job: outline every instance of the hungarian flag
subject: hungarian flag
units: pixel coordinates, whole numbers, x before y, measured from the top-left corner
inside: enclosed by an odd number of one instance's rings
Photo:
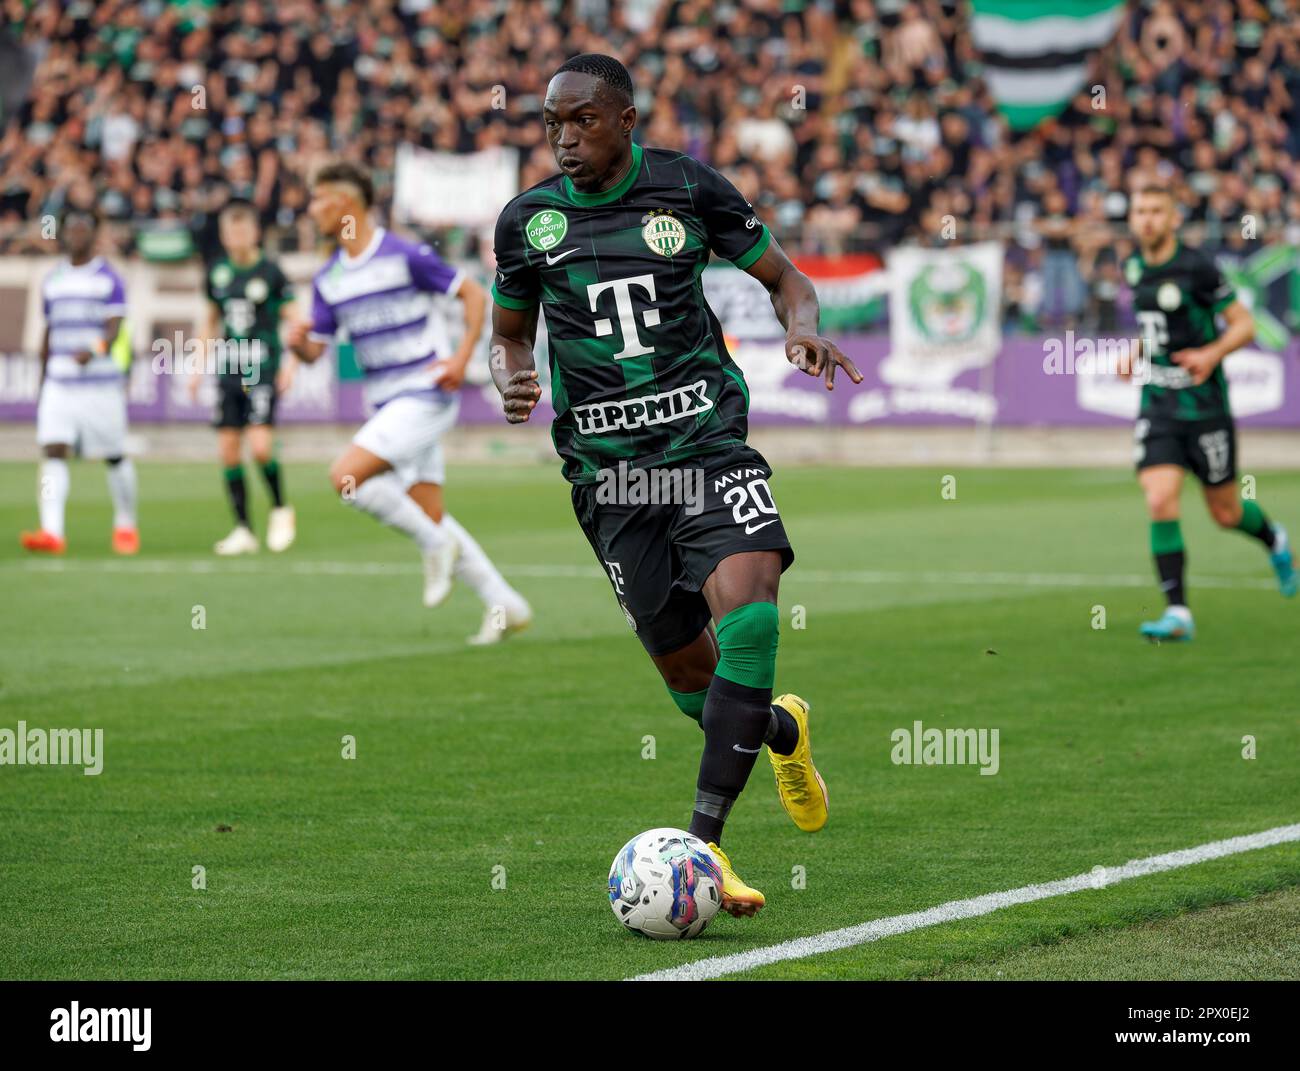
[[[985,66],[984,80],[1014,130],[1029,129],[1042,120],[1060,114],[1086,82],[1088,56],[1112,39],[1123,15],[1123,0],[973,0],[972,38]]]

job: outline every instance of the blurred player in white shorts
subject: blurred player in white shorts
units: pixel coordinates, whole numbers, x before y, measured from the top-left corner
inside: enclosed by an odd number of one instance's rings
[[[288,347],[304,361],[315,361],[339,331],[347,331],[363,373],[365,400],[374,413],[331,468],[331,482],[344,500],[412,538],[421,549],[425,568],[424,603],[435,607],[447,597],[454,577],[471,585],[487,607],[481,628],[469,642],[489,645],[527,626],[533,614],[526,600],[506,582],[471,535],[443,508],[444,460],[439,438],[455,424],[459,404],[456,392],[485,321],[485,289],[444,263],[430,247],[400,239],[369,220],[374,191],[368,174],[351,164],[339,163],[325,166],[315,177],[309,213],[322,233],[337,240],[339,248],[314,278],[312,323],[296,323],[288,335]],[[432,298],[441,293],[460,300],[467,318],[464,338],[453,354]]]
[[[123,280],[103,258],[94,254],[98,223],[91,213],[73,210],[64,216],[59,235],[66,256],[41,284],[46,328],[42,350],[42,378],[37,414],[37,442],[43,452],[38,489],[39,530],[21,533],[22,546],[32,552],[62,554],[66,550],[65,513],[70,481],[68,459],[72,454],[105,461],[114,514],[111,547],[118,554],[136,554],[140,548],[136,516],[137,484],[133,463],[125,456],[127,429],[126,369],[129,364],[129,341],[123,326],[126,306]]]

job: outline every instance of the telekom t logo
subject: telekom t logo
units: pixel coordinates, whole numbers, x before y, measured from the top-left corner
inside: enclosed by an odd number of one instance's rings
[[[654,346],[644,346],[638,335],[631,293],[633,285],[643,290],[650,301],[656,300],[654,279],[652,273],[588,285],[587,292],[591,311],[596,313],[599,295],[608,290],[613,290],[624,348],[614,355],[615,359],[623,359],[654,353]],[[595,335],[601,337],[611,335],[615,329],[610,318],[600,318],[595,321]],[[643,312],[643,324],[648,328],[660,325],[659,309],[651,308]]]

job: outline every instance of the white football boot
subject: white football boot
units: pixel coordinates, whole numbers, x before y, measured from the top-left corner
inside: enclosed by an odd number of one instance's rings
[[[214,544],[214,552],[220,556],[234,556],[257,553],[259,549],[259,544],[256,536],[247,526],[239,525],[226,537]]]
[[[293,506],[282,506],[271,510],[268,516],[268,526],[266,543],[268,550],[278,553],[290,549],[296,537],[296,518]]]
[[[533,615],[530,605],[520,595],[516,601],[487,607],[480,629],[475,635],[468,638],[468,643],[473,646],[484,646],[498,643],[507,637],[523,630],[531,624]]]
[[[453,572],[459,552],[459,542],[452,538],[446,538],[439,547],[423,554],[424,568],[424,581],[423,602],[426,607],[433,608],[445,601],[451,591],[453,582]]]

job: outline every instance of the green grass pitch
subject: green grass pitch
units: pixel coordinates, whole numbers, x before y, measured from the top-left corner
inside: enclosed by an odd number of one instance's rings
[[[216,464],[140,464],[142,555],[122,562],[108,552],[109,512],[101,466],[74,464],[67,558],[58,564],[22,558],[16,532],[35,523],[35,463],[0,465],[1,726],[103,728],[105,770],[96,778],[69,767],[0,767],[0,977],[20,978],[620,978],[1299,821],[1296,647],[1300,605],[1276,594],[1262,549],[1241,534],[1214,531],[1192,487],[1183,498],[1196,643],[1151,647],[1136,636],[1137,622],[1158,610],[1140,496],[1128,472],[779,467],[772,484],[798,556],[783,585],[778,686],[812,701],[815,755],[831,790],[831,821],[820,834],[804,835],[781,812],[765,757],[733,813],[725,843],[742,876],[766,893],[769,907],[754,921],[719,917],[696,942],[654,943],[625,934],[608,908],[605,873],[618,846],[641,829],[688,823],[702,736],[675,708],[627,625],[575,522],[557,466],[455,466],[448,477],[448,505],[536,607],[534,629],[492,650],[465,647],[482,611],[465,589],[434,612],[420,606],[418,561],[407,542],[331,499],[322,465],[287,465],[287,486],[299,512],[299,542],[288,555],[218,561],[208,549],[230,527]],[[1006,959],[1017,977],[1072,977],[1080,958],[1059,952],[1085,941],[1091,977],[1196,974],[1203,927],[1180,925],[1180,914],[1300,885],[1300,847],[1291,843],[740,974],[741,978],[987,977]],[[891,764],[890,733],[919,719],[925,726],[999,729],[1001,770]],[[1300,535],[1300,474],[1257,474],[1260,504]],[[1293,926],[1241,973],[1276,978],[1300,960]],[[1123,938],[1151,926],[1186,955],[1142,958]],[[940,495],[945,474],[956,475],[956,498]],[[356,759],[341,757],[345,734],[356,738]],[[258,527],[266,507],[251,474]]]

